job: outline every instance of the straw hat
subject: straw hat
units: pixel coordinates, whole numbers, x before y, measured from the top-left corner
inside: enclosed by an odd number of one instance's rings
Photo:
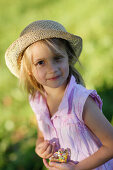
[[[26,27],[21,33],[19,38],[11,44],[7,50],[6,51],[5,56],[6,64],[10,71],[17,77],[19,77],[19,62],[21,65],[22,54],[26,48],[35,42],[39,40],[50,38],[61,38],[66,40],[69,41],[74,50],[77,57],[79,57],[80,54],[82,49],[82,39],[78,36],[68,33],[65,29],[60,23],[50,20],[40,20],[33,22]]]

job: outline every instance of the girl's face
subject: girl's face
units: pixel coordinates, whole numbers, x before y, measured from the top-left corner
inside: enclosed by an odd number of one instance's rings
[[[58,50],[59,51],[61,51],[61,55],[59,52],[53,52],[56,50],[53,50],[50,46],[45,43],[40,41],[41,42],[37,42],[30,47],[30,51],[32,58],[33,65],[32,68],[32,73],[35,78],[39,84],[41,84],[43,87],[48,86],[46,87],[57,88],[63,86],[65,86],[69,74],[69,70],[68,57],[65,47],[62,43],[59,42],[58,46],[57,44]]]

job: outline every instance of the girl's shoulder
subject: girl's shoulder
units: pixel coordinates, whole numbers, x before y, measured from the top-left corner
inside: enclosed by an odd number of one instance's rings
[[[102,107],[103,103],[100,97],[95,89],[88,89],[85,87],[79,84],[75,84],[74,87],[73,100],[73,104],[75,108],[76,112],[76,115],[77,113],[79,119],[82,120],[83,114],[82,116],[83,112],[84,106],[86,102],[86,100],[87,100],[89,96],[93,99],[98,106],[101,111],[102,111]]]

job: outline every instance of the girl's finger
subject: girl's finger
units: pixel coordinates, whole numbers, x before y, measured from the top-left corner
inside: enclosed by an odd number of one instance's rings
[[[55,150],[55,143],[52,143],[51,146],[51,151],[46,157],[47,160],[49,158],[54,154]]]
[[[46,152],[48,154],[52,153],[52,145],[51,144],[47,147]]]
[[[46,159],[43,159],[43,162],[46,168],[48,168],[50,170],[60,170],[57,168],[53,167],[49,166],[49,165]]]
[[[45,153],[44,151],[42,155],[44,159],[45,157],[47,160],[48,156],[52,155],[52,145],[49,145],[45,151]]]
[[[48,144],[50,144],[49,141],[46,140],[37,145],[38,150],[39,149]]]
[[[51,145],[51,151],[46,157],[47,160],[49,158],[54,154],[55,150],[55,143],[54,143],[52,144]]]
[[[44,153],[47,149],[50,144],[49,143],[45,143],[41,148],[36,148],[40,150],[40,154]]]
[[[53,154],[54,153],[51,153],[46,156],[45,155],[45,159],[49,159]],[[44,155],[43,156],[44,158]]]
[[[49,162],[49,166],[52,167],[56,168],[57,170],[57,168],[61,169],[62,165],[66,164],[64,163],[60,163],[56,162],[58,163],[54,162]]]
[[[43,159],[43,162],[46,168],[50,168],[50,167],[46,159]]]

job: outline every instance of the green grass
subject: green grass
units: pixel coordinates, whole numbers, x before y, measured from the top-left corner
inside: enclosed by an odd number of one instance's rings
[[[0,118],[0,169],[5,170],[31,170],[44,169],[42,162],[39,157],[35,154],[34,150],[35,146],[35,142],[37,135],[37,126],[34,114],[31,109],[28,103],[26,94],[23,93],[18,87],[18,81],[9,71],[5,64],[4,56],[6,50],[11,43],[17,38],[24,27],[33,21],[40,19],[50,19],[55,20],[63,24],[69,32],[79,35],[83,38],[83,50],[80,58],[83,68],[80,68],[80,66],[76,66],[80,71],[82,73],[88,88],[95,88],[98,92],[103,100],[103,111],[109,121],[113,124],[113,109],[112,105],[113,97],[113,50],[112,46],[113,36],[113,14],[112,10],[113,4],[112,0],[105,1],[107,0],[84,0],[86,1],[81,0],[77,1],[78,0],[56,0],[26,0],[22,1],[16,0],[1,0],[0,3]]]

